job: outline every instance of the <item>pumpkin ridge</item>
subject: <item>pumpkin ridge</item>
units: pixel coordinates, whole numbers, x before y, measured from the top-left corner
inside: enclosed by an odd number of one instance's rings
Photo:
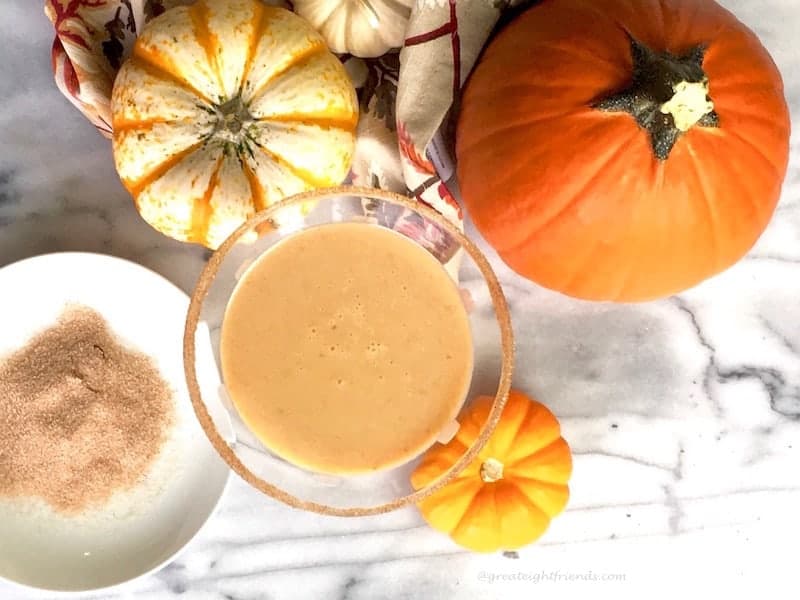
[[[583,275],[585,271],[587,263],[593,259],[597,250],[603,243],[602,239],[596,238],[590,245],[585,247],[582,257],[576,261],[573,272],[569,273],[564,277],[559,278],[561,288],[570,289]],[[607,293],[603,299],[606,300],[611,300],[612,297]]]
[[[161,177],[185,158],[202,146],[205,142],[202,140],[182,150],[169,157],[155,167],[148,173],[142,176],[136,182],[128,181],[125,182],[128,189],[132,196],[136,197],[146,188]]]
[[[464,502],[464,510],[448,533],[454,532],[460,527],[466,516],[470,511],[472,504],[481,492],[483,488],[479,485],[475,485],[471,491],[470,490],[471,497],[468,502]]]
[[[514,473],[510,473],[508,478],[518,481],[524,481],[533,483],[539,485],[544,485],[558,487],[569,488],[566,482],[560,479],[543,479],[539,477],[530,477]]]
[[[730,136],[737,138],[741,144],[757,155],[779,176],[784,172],[784,169],[776,165],[763,151],[760,147],[743,136],[737,131],[729,128],[724,131]]]
[[[615,275],[617,276],[618,280],[617,288],[608,294],[608,298],[615,299],[623,297],[631,282],[635,277],[639,275],[636,271],[636,266],[633,261],[628,260],[624,269],[620,267]]]
[[[772,129],[783,129],[783,127],[779,124],[770,116],[766,116],[752,112],[741,110],[740,106],[732,107],[725,106],[724,110],[725,116],[729,115],[759,123]],[[714,133],[714,130],[705,130],[709,133]],[[721,101],[719,104],[723,104]]]
[[[249,99],[248,104],[258,97],[278,79],[289,71],[295,68],[304,66],[305,63],[317,55],[327,53],[328,49],[324,42],[320,39],[294,56],[286,65],[272,73],[270,77],[264,81],[257,87],[253,88],[248,94]],[[247,80],[247,75],[243,79],[243,84]]]
[[[758,36],[748,29],[744,31],[740,29],[743,25],[736,16],[729,13],[735,22],[718,28],[713,46],[709,46],[708,60],[709,70],[720,72],[730,70],[719,63],[731,61],[735,64],[740,62],[745,63],[744,76],[739,72],[733,73],[727,72],[725,76],[717,75],[714,84],[718,91],[736,87],[741,89],[777,92],[783,97],[785,93],[784,81],[780,71],[772,70],[775,66],[772,56],[766,50],[766,56],[757,57],[753,52],[753,45],[762,45],[761,50],[765,51]],[[757,63],[764,59],[771,64],[773,68],[752,70],[753,63]],[[728,11],[720,6],[723,10]]]
[[[694,150],[691,144],[691,140],[687,140],[686,149],[691,156],[690,160],[686,161],[690,166],[689,170],[693,173],[696,181],[700,189],[707,216],[709,241],[711,245],[712,269],[717,270],[717,259],[719,248],[719,243],[716,230],[719,223],[719,218],[717,213],[711,200],[711,188],[708,184],[706,177],[703,171],[698,167]]]
[[[189,7],[189,13],[195,37],[198,43],[204,51],[206,55],[206,60],[213,71],[215,76],[219,91],[219,103],[223,103],[229,99],[225,97],[225,87],[218,63],[216,50],[219,46],[217,36],[212,33],[209,27],[209,19],[210,11],[208,6],[204,0],[198,0],[195,4]]]
[[[439,478],[449,470],[455,463],[451,462],[444,458],[435,458],[426,466],[436,467],[439,472],[436,478],[431,481],[434,481]],[[451,480],[452,482],[461,481],[465,481],[473,478],[474,474],[468,465],[468,467],[461,471]],[[425,485],[430,485],[430,481],[429,483]]]
[[[219,174],[225,158],[225,153],[223,152],[218,159],[211,176],[206,190],[201,198],[195,201],[192,208],[192,212],[190,224],[190,230],[188,234],[188,241],[202,243],[207,239],[207,237],[212,211],[210,203],[215,189],[219,182]]]
[[[502,454],[505,457],[516,442],[524,425],[525,425],[530,416],[533,404],[525,399],[524,404],[524,415],[520,418],[516,424],[516,427],[510,441],[508,447],[503,449]],[[505,458],[503,458],[504,469],[506,463]]]
[[[517,501],[524,503],[527,509],[532,510],[537,510],[548,516],[546,512],[535,503],[524,492],[513,480],[531,480],[530,478],[518,477],[508,477],[503,480],[507,486],[513,489],[517,496]],[[534,479],[533,481],[541,482],[546,485],[553,485],[549,482],[546,482]]]
[[[462,450],[461,455],[465,454],[471,445],[466,443],[458,437],[458,431],[449,443],[448,441],[447,446],[451,446],[457,444],[461,446]]]
[[[562,438],[560,430],[556,430],[553,438],[534,452],[526,454],[525,456],[513,461],[509,461],[505,463],[505,470],[512,470],[523,461],[529,461],[545,451],[550,449],[555,445],[561,442]],[[531,479],[523,476],[519,476],[520,479]]]
[[[517,481],[530,482],[545,487],[557,489],[569,489],[568,478],[565,480],[549,480],[536,477],[531,477],[514,473],[507,478],[507,482]]]
[[[454,446],[459,445],[461,450],[460,453],[461,456],[467,452],[471,445],[472,444],[467,444],[461,439],[460,439],[457,434],[443,447],[450,449],[454,449]],[[460,473],[459,472],[459,477],[465,474],[470,469],[466,468]],[[452,465],[445,467],[442,473],[446,472]]]
[[[161,117],[152,117],[145,119],[125,119],[121,118],[113,120],[112,125],[114,130],[120,132],[136,130],[143,131],[147,131],[158,125],[170,125],[191,124],[197,121],[189,117],[182,119],[169,119]]]
[[[562,45],[558,43],[561,40],[552,40],[552,41],[539,44],[536,46],[543,48],[548,48],[557,52],[560,52],[582,61],[590,60],[613,66],[613,64],[606,60],[600,61],[600,56],[596,54],[578,48],[573,44]]]
[[[450,530],[446,532],[452,537],[455,538],[455,537],[459,531],[465,524],[466,517],[471,513],[472,505],[480,492],[480,489],[477,489],[470,501],[466,506],[466,510],[460,515],[455,524]]]
[[[208,97],[187,80],[177,75],[173,66],[166,60],[146,50],[145,47],[137,43],[134,47],[131,59],[131,65],[144,70],[147,74],[159,79],[169,82],[196,96],[207,104],[209,107],[214,105],[213,100]]]
[[[627,29],[624,23],[615,15],[602,10],[596,6],[593,0],[575,0],[576,4],[582,7],[587,11],[595,15],[605,19],[615,25],[620,30],[627,33]]]
[[[557,482],[551,482],[533,478],[515,477],[515,481],[523,481],[532,482],[538,488],[548,489],[552,491],[566,492],[567,496],[567,504],[569,500],[569,487],[567,483]],[[548,510],[549,506],[545,506],[538,504],[526,494],[524,490],[514,482],[509,481],[508,484],[513,486],[520,496],[525,498],[531,508],[532,507],[545,515],[551,520],[563,512],[565,505],[559,510],[552,512]]]
[[[711,85],[714,94],[719,96],[719,92],[727,92],[732,88],[745,88],[750,92],[760,91],[765,92],[776,92],[776,83],[765,80],[761,81],[749,81],[737,80],[715,81]],[[782,85],[779,89],[781,93],[785,92]]]
[[[728,134],[739,139],[741,144],[762,158],[766,162],[771,165],[773,169],[777,169],[766,156],[762,154],[760,150],[751,144],[746,140],[732,131],[727,131]],[[742,197],[747,198],[749,207],[753,210],[753,212],[760,216],[762,212],[762,209],[758,201],[758,196],[748,192],[747,194],[743,194]],[[748,177],[744,177],[737,172],[734,176],[735,176],[743,189],[747,190],[748,186],[747,183],[752,180]],[[777,198],[772,200],[777,203]]]
[[[605,172],[609,164],[617,160],[619,155],[630,145],[634,143],[642,132],[637,128],[631,132],[630,137],[617,144],[613,151],[609,151],[605,159],[596,171],[589,178],[584,178],[579,187],[556,212],[544,221],[528,231],[528,235],[516,243],[503,249],[508,252],[513,252],[530,244],[540,231],[550,227],[589,195],[589,189]],[[598,246],[603,240],[597,240]]]
[[[459,518],[450,533],[454,538],[459,536],[461,528],[468,523],[467,516],[471,516],[473,512],[481,510],[477,505],[476,501],[480,495],[481,505],[489,503],[489,498],[491,498],[491,507],[486,506],[482,510],[495,516],[495,521],[494,525],[490,530],[498,530],[499,521],[497,507],[497,501],[496,494],[497,486],[490,484],[484,484],[476,488],[476,492],[470,501],[467,505],[467,510]]]
[[[468,438],[467,439],[466,434],[462,434],[463,427],[460,428],[453,440],[459,443],[463,447],[464,451],[462,454],[466,452],[474,443],[480,433],[486,425],[486,423],[484,423],[478,427],[478,431],[474,437]],[[481,462],[488,458],[488,447],[491,443],[491,436],[490,439],[481,451],[475,458],[475,460]]]
[[[652,12],[658,16],[658,27],[657,27],[659,34],[662,38],[666,37],[666,22],[667,12],[663,0],[654,0],[658,7],[658,10]]]
[[[334,3],[329,3],[324,1],[322,2],[316,2],[315,6],[319,11],[321,6],[322,11],[327,11],[320,24],[317,28],[320,32],[325,27],[336,12],[336,11],[341,9],[341,7]]]
[[[451,527],[445,526],[435,519],[428,521],[431,526],[440,531],[449,535],[459,527],[467,514],[476,498],[481,491],[481,486],[477,485],[470,486],[466,484],[465,480],[454,480],[451,484],[456,486],[457,482],[462,482],[457,491],[468,498],[463,504],[463,511],[454,521]],[[427,508],[427,503],[436,504],[440,503],[440,499],[434,496],[422,501],[420,508],[424,514],[432,509]],[[450,504],[447,509],[455,514],[454,504]],[[447,488],[449,492],[454,488]]]
[[[439,454],[445,452],[451,449],[452,440],[447,446],[436,446],[431,450],[429,454],[425,455],[414,470],[410,479],[414,488],[418,490],[431,484],[431,482],[435,481],[448,471],[457,460],[466,452],[466,448],[461,445],[463,450],[455,460],[449,460]],[[463,470],[452,480],[455,481],[467,479],[467,475],[472,473],[470,464]],[[425,479],[423,483],[420,480],[420,472],[425,474],[429,471],[435,471],[435,475],[429,479]]]
[[[502,126],[489,131],[483,129],[477,134],[470,135],[470,144],[461,147],[463,151],[474,146],[479,146],[486,143],[493,138],[510,130],[541,123],[545,123],[549,121],[574,117],[589,117],[594,115],[583,110],[580,110],[585,107],[573,107],[566,111],[561,111],[543,115],[536,115],[532,118],[527,118],[506,123]]]
[[[509,84],[504,87],[499,87],[496,93],[499,93],[505,90],[512,90],[515,88],[521,88],[527,91],[534,89],[537,90],[546,90],[554,95],[558,94],[561,91],[571,91],[576,89],[580,84],[575,82],[563,83],[558,83],[546,81],[537,81],[533,83],[517,84],[513,85]],[[577,106],[585,106],[583,103]]]
[[[487,410],[487,416],[490,412],[491,399],[484,397],[479,397],[471,406],[466,417],[462,421],[453,439],[462,445],[466,451],[474,443],[474,439],[480,435],[480,432],[486,424],[485,422],[481,423],[476,423],[478,431],[472,439],[468,438],[465,430],[464,425],[468,420],[475,424],[474,416],[480,411]],[[484,451],[487,449],[484,446]]]
[[[284,169],[290,172],[296,177],[302,181],[307,185],[318,188],[330,185],[330,181],[318,180],[313,174],[292,164],[283,157],[276,153],[267,149],[258,142],[253,139],[253,144],[264,154],[274,162],[279,165]]]
[[[345,131],[353,131],[357,125],[357,118],[354,117],[349,119],[334,117],[328,117],[320,115],[297,113],[291,113],[287,114],[275,115],[256,119],[256,122],[265,123],[290,123],[308,126],[315,126],[324,129],[339,129]]]
[[[352,6],[350,2],[346,1],[341,4],[344,15],[342,18],[342,22],[349,23],[351,18],[351,12]],[[346,40],[349,40],[351,32],[348,27],[345,27],[345,33],[344,33]]]
[[[255,212],[259,212],[265,209],[266,207],[265,199],[266,195],[262,186],[256,174],[247,160],[243,160],[241,163],[243,172],[249,183],[251,191],[251,196],[253,200]]]
[[[269,22],[266,16],[268,12],[266,8],[271,8],[259,1],[254,4],[253,8],[254,12],[251,24],[251,37],[249,41],[247,58],[246,58],[242,72],[242,76],[239,87],[239,96],[243,93],[245,81],[252,68],[252,64],[257,52],[259,41],[264,35],[265,30]]]
[[[673,36],[678,39],[684,39],[687,37],[686,30],[687,26],[684,22],[689,24],[688,27],[690,28],[692,23],[696,20],[699,13],[702,7],[703,3],[689,3],[689,8],[686,7],[686,2],[680,8],[680,14],[679,23],[683,26],[682,37],[678,32],[668,30],[664,19],[664,27],[661,33],[662,37],[666,38]],[[662,0],[658,0],[661,2],[662,15],[666,15],[666,8]],[[718,35],[715,32],[714,36]]]
[[[397,0],[384,0],[384,4],[389,4],[392,11],[396,13],[402,13],[406,11],[410,11],[409,6]]]
[[[636,261],[627,256],[623,268],[622,264],[618,264],[618,268],[614,270],[614,275],[618,280],[616,288],[606,294],[607,298],[613,301],[625,297],[627,291],[631,285],[631,282],[641,278],[641,273],[638,271]],[[635,223],[639,215],[641,208],[640,204],[634,204],[630,209],[627,215],[629,223]],[[660,163],[655,166],[656,178],[659,186],[663,185],[663,179],[664,169]]]

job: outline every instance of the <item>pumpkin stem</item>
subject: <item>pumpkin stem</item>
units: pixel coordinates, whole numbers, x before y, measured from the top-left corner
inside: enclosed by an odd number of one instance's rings
[[[212,136],[227,142],[235,144],[239,144],[245,137],[243,130],[248,123],[252,122],[253,118],[239,95],[230,100],[214,108],[217,119]]]
[[[481,479],[486,483],[492,483],[498,481],[503,478],[503,470],[504,466],[502,462],[493,458],[489,458],[482,463],[480,471]]]
[[[627,89],[595,104],[596,109],[607,112],[626,112],[633,116],[639,125],[650,134],[654,154],[660,160],[667,160],[679,137],[696,126],[709,127],[719,127],[719,118],[714,109],[714,104],[709,95],[709,81],[703,69],[706,48],[700,45],[680,57],[668,52],[657,53],[629,36],[633,61],[633,82]]]

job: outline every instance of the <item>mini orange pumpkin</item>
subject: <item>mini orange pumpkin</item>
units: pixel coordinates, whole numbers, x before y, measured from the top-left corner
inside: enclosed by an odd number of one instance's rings
[[[545,287],[588,300],[643,301],[678,293],[733,265],[751,248],[769,223],[779,198],[788,163],[790,122],[780,72],[754,33],[713,0],[543,0],[516,18],[488,45],[464,92],[457,132],[458,180],[465,206],[477,228],[513,270]]]
[[[477,552],[489,552],[518,549],[535,541],[546,531],[553,517],[562,512],[569,498],[568,482],[572,471],[571,453],[568,444],[561,436],[559,422],[547,408],[518,391],[512,390],[498,426],[476,459],[452,482],[419,504],[422,515],[432,527],[449,535],[457,544]],[[427,453],[412,475],[411,482],[414,489],[421,489],[436,480],[456,462],[475,441],[488,418],[493,398],[481,396],[467,409],[456,435],[448,444],[436,446]]]

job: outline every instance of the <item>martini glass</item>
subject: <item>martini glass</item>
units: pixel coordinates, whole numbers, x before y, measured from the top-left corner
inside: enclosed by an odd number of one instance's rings
[[[428,206],[413,199],[385,190],[345,186],[302,193],[288,198],[256,214],[234,232],[211,257],[197,282],[187,315],[184,339],[184,367],[192,404],[205,434],[230,468],[262,493],[296,508],[329,515],[358,516],[383,513],[420,502],[448,484],[477,457],[497,425],[509,393],[514,355],[512,328],[508,307],[499,282],[486,257],[461,229]],[[468,310],[474,353],[472,381],[463,407],[480,394],[494,397],[493,405],[479,435],[456,462],[436,480],[416,491],[409,482],[411,473],[420,460],[420,455],[400,465],[366,474],[339,476],[313,472],[288,462],[267,447],[250,431],[228,396],[222,374],[219,349],[220,330],[225,310],[241,276],[259,256],[287,237],[320,224],[359,222],[394,230],[429,251],[459,284]],[[456,421],[441,432],[435,444],[448,442],[459,429]]]

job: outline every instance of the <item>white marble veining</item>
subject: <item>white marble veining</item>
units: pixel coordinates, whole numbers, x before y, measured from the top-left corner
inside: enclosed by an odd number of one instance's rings
[[[425,526],[414,509],[363,519],[336,519],[298,512],[262,497],[237,479],[216,518],[180,559],[160,573],[125,588],[110,598],[275,599],[528,599],[540,594],[662,597],[675,590],[694,598],[707,591],[744,593],[750,589],[779,598],[796,597],[796,540],[800,539],[800,137],[794,136],[791,168],[779,210],[759,245],[736,267],[677,298],[636,306],[580,303],[543,290],[516,277],[495,260],[512,307],[518,343],[516,386],[537,396],[557,413],[576,456],[570,505],[538,544],[520,552],[518,557],[471,555]],[[38,0],[2,0],[0,83],[0,266],[44,251],[81,250],[105,252],[141,262],[190,291],[207,252],[166,239],[142,223],[114,172],[109,146],[57,91],[48,65],[52,31]],[[800,20],[795,0],[723,1],[757,31],[783,71],[795,121],[800,115],[800,53],[795,42]],[[613,581],[568,580],[589,573],[613,576]],[[0,599],[25,597],[0,586]]]

